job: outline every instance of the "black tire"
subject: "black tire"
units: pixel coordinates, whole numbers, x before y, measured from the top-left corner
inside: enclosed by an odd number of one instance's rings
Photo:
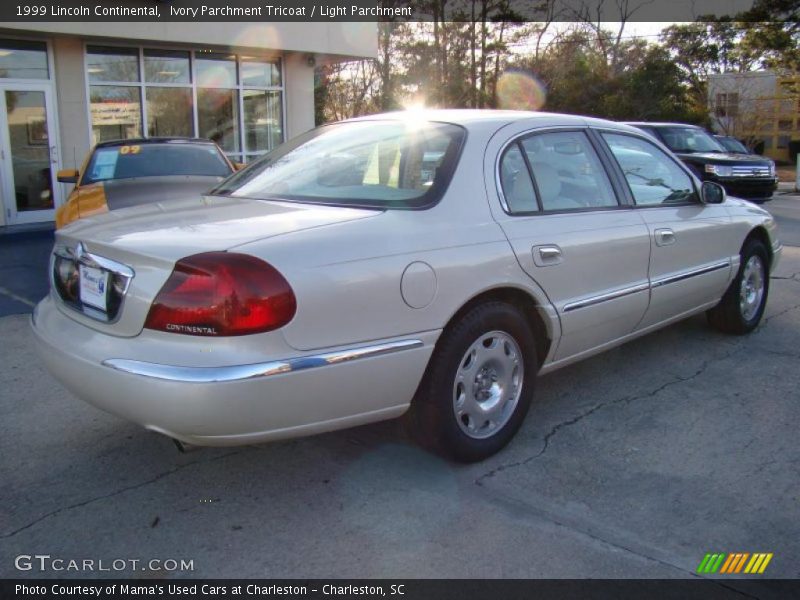
[[[531,403],[538,364],[534,337],[526,318],[518,308],[505,302],[491,301],[475,307],[446,329],[440,338],[408,414],[410,433],[425,447],[455,461],[472,462],[483,460],[501,450],[513,437],[523,422]],[[463,370],[465,354],[484,338],[493,348],[497,341],[504,346],[499,361],[513,361],[519,350],[518,361],[523,370],[514,370],[519,378],[516,383],[501,388],[509,391],[500,393],[499,405],[508,406],[503,411],[507,415],[497,420],[495,432],[489,420],[485,422],[486,437],[479,439],[467,434],[463,429],[471,419],[462,415],[461,424],[456,413],[457,382],[456,378]],[[477,381],[484,368],[476,362],[475,369]],[[520,387],[516,403],[505,404]],[[509,338],[516,344],[517,348],[507,342]],[[496,382],[497,373],[487,367],[494,374]],[[491,373],[488,379],[491,387]]]
[[[769,255],[763,243],[757,239],[750,239],[744,245],[741,251],[739,269],[735,278],[718,305],[706,312],[710,324],[722,332],[738,335],[747,334],[757,327],[763,315],[768,297],[769,285]],[[752,259],[760,261],[762,271],[763,291],[757,309],[751,315],[745,314],[742,307],[741,298],[745,270]]]

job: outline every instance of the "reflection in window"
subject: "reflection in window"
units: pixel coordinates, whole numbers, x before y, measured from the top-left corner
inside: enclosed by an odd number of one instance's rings
[[[48,79],[49,75],[46,44],[42,42],[0,40],[0,78],[37,79]]]
[[[213,140],[227,153],[234,153],[242,151],[239,136],[238,99],[236,90],[218,89],[201,89],[197,89],[199,136]]]
[[[281,79],[279,67],[277,63],[265,61],[260,61],[251,57],[241,57],[241,73],[242,85],[247,86],[268,87],[281,85]]]
[[[13,191],[15,196],[16,210],[20,212],[51,209],[53,204],[48,128],[44,92],[38,91],[16,91],[6,90],[5,97],[7,114],[8,138],[11,160]]]
[[[386,208],[411,208],[425,206],[439,198],[451,178],[464,131],[456,125],[427,122],[410,124],[392,121],[334,124],[313,130],[274,150],[257,163],[260,167],[250,168],[226,180],[214,193],[239,197],[272,198]]]
[[[271,91],[245,90],[243,93],[244,119],[246,142],[246,146],[249,152],[268,151],[282,142],[282,119],[280,97],[280,93]]]
[[[155,83],[190,83],[190,69],[189,52],[181,51],[151,50],[144,50],[144,59],[145,81]]]
[[[680,203],[696,200],[691,179],[678,165],[661,150],[653,144],[632,136],[604,133],[603,135],[626,178],[637,205],[646,205]]]
[[[132,48],[125,48],[91,46],[87,47],[87,74],[90,82],[136,82],[140,81],[138,49]]]
[[[114,86],[90,86],[90,109],[92,117],[92,143],[116,139],[125,139],[142,136],[140,91],[138,87]]]
[[[197,82],[199,86],[220,88],[235,87],[237,84],[235,55],[220,53],[215,53],[202,51],[197,53],[196,69],[197,75]]]
[[[191,137],[193,128],[192,117],[192,100],[190,88],[148,87],[146,92],[148,123],[148,136],[184,136]]]

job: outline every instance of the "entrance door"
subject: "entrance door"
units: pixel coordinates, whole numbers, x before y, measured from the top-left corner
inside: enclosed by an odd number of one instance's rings
[[[55,209],[61,202],[60,187],[56,182],[56,174],[58,167],[58,153],[57,126],[54,115],[51,87],[47,84],[8,83],[0,85],[0,191],[6,224],[13,225],[54,220]]]

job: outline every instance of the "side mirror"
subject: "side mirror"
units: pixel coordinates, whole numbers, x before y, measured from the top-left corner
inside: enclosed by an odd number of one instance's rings
[[[726,198],[726,193],[724,188],[719,184],[708,181],[703,181],[701,188],[701,199],[704,204],[720,204],[724,202]]]
[[[74,184],[77,183],[79,176],[79,171],[76,169],[62,169],[57,172],[57,180],[61,183],[70,183]]]
[[[233,165],[235,171],[239,171],[245,168],[246,164],[244,163],[238,162],[234,162]]]

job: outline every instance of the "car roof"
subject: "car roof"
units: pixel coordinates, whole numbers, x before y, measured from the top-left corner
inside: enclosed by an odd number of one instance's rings
[[[450,123],[463,126],[468,129],[484,126],[492,126],[497,128],[516,122],[529,121],[532,126],[569,126],[584,127],[588,125],[634,131],[627,124],[580,115],[534,111],[491,109],[412,109],[404,111],[389,112],[353,118],[343,122],[352,122],[382,120],[415,120]]]
[[[141,145],[161,143],[180,143],[203,144],[214,144],[214,141],[204,138],[197,138],[174,136],[158,136],[156,137],[141,138],[143,137],[134,138],[111,140],[100,142],[94,146],[97,148],[123,146],[126,145]]]
[[[687,128],[703,130],[702,127],[692,124],[669,122],[646,122],[642,121],[638,122],[630,121],[625,121],[624,123],[631,126],[638,127],[642,126],[644,127],[661,128],[672,127]]]

